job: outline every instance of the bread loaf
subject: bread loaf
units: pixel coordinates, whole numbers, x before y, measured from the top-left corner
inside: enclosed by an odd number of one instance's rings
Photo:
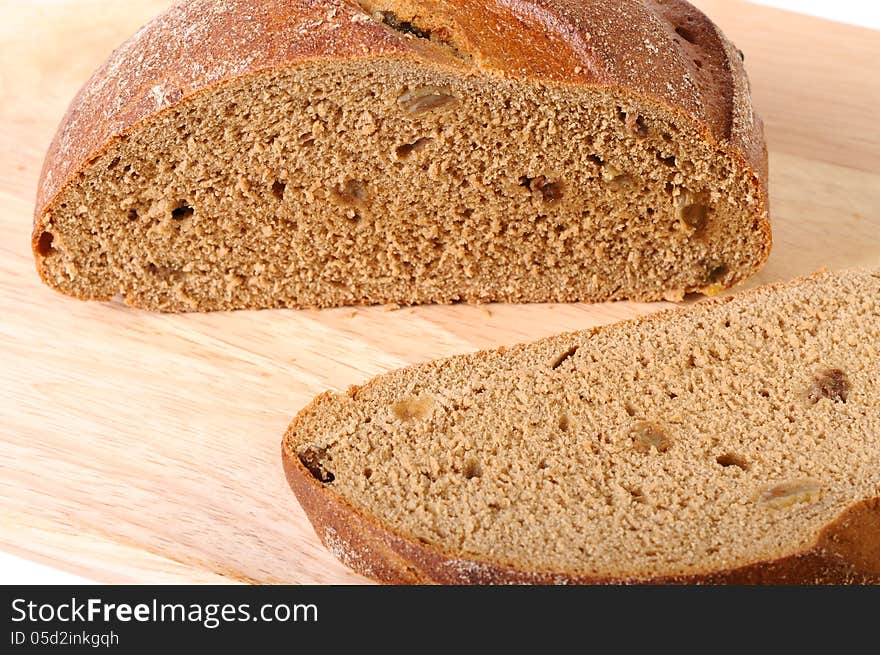
[[[760,290],[594,330],[566,334],[528,345],[448,359],[396,371],[340,394],[324,393],[296,417],[284,438],[283,457],[288,479],[323,543],[347,565],[380,581],[402,583],[880,583],[880,270],[816,275],[790,285]]]
[[[749,277],[764,263],[770,247],[766,182],[766,156],[761,123],[752,110],[741,54],[709,19],[683,0],[456,0],[191,0],[176,5],[115,51],[74,100],[47,155],[37,199],[33,245],[38,271],[48,286],[81,299],[107,300],[120,295],[132,306],[167,311],[469,301],[567,301],[680,299],[688,291],[716,291]]]

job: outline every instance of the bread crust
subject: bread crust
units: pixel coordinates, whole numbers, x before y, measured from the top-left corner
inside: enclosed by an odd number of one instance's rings
[[[176,4],[117,49],[75,97],[49,148],[38,187],[32,245],[40,269],[39,240],[50,219],[53,204],[66,186],[75,183],[86,167],[141,124],[227,82],[278,67],[291,67],[324,60],[360,60],[384,58],[458,69],[467,74],[498,75],[535,82],[617,90],[660,105],[695,127],[709,143],[739,159],[754,175],[754,188],[763,208],[754,225],[770,244],[771,234],[767,210],[767,154],[761,121],[754,113],[740,53],[705,15],[683,0],[633,0],[623,3],[613,0],[417,0],[386,2],[355,2],[351,0],[192,0]],[[362,7],[370,9],[380,5],[419,12],[420,20],[443,23],[452,46],[409,36],[368,18]]]
[[[683,575],[642,578],[582,576],[562,571],[528,571],[516,566],[463,558],[397,534],[360,512],[328,487],[315,480],[289,446],[304,417],[332,401],[333,394],[328,392],[317,397],[294,418],[282,441],[282,462],[287,480],[319,537],[332,553],[356,571],[383,583],[396,584],[672,584],[776,584],[809,585],[828,584],[880,584],[880,496],[862,499],[846,508],[820,531],[813,543],[800,551],[730,569],[710,570]],[[593,328],[584,332],[628,329],[663,321],[665,317],[683,310],[675,308],[619,323]],[[787,283],[779,283],[747,291],[739,296],[770,296],[781,287],[808,282],[826,273],[822,271]],[[730,302],[734,297],[728,296],[700,302],[705,307]],[[486,350],[465,356],[479,360],[493,351]],[[524,344],[508,349],[502,348],[495,352],[509,352],[536,344]],[[355,398],[362,387],[350,387],[348,397]],[[365,383],[375,385],[382,376]],[[445,359],[430,364],[440,367]]]
[[[678,576],[664,576],[652,578],[624,578],[581,576],[560,572],[525,571],[512,566],[461,558],[396,534],[355,510],[349,503],[324,487],[311,476],[296,456],[282,446],[282,461],[287,480],[325,547],[346,565],[361,574],[386,584],[438,584],[461,585],[530,584],[544,585],[657,584],[713,585],[728,584],[754,585],[759,584],[880,584],[880,497],[865,500],[849,507],[833,522],[827,525],[810,548],[778,559],[758,562],[737,568]]]

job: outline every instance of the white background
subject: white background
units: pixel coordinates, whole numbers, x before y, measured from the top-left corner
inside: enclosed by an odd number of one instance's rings
[[[749,0],[757,4],[761,4],[844,22],[880,30],[880,4],[873,0]]]
[[[872,0],[751,0],[756,3],[823,17],[853,24],[880,29],[880,4]],[[74,584],[91,582],[80,577],[0,552],[0,584]]]

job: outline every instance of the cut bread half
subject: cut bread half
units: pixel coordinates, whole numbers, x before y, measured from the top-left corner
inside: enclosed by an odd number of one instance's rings
[[[714,292],[743,280],[759,270],[770,250],[763,128],[753,111],[741,55],[706,17],[684,1],[503,2],[240,0],[193,0],[177,4],[118,49],[75,99],[46,158],[36,209],[33,244],[39,274],[49,286],[77,298],[100,300],[121,296],[132,306],[167,311],[471,301],[567,301],[680,299],[690,291]]]
[[[296,417],[283,440],[283,460],[291,486],[325,545],[348,566],[379,581],[399,583],[880,583],[880,270],[828,273],[611,326],[549,338],[536,343],[452,358],[391,372],[345,393],[324,393]]]

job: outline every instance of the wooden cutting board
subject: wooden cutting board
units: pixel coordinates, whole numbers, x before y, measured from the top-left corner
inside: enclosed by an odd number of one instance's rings
[[[0,437],[0,548],[105,582],[220,582],[363,583],[323,550],[285,483],[279,462],[279,439],[292,416],[320,391],[345,387],[399,366],[466,351],[535,339],[560,331],[584,328],[659,309],[665,305],[450,306],[388,311],[382,308],[317,311],[277,311],[174,316],[143,313],[115,304],[88,304],[66,299],[39,285],[28,246],[33,200],[43,154],[71,96],[111,49],[170,2],[166,0],[62,0],[54,3],[0,0]],[[772,208],[776,245],[773,257],[753,284],[788,278],[818,269],[880,262],[880,75],[880,33],[727,0],[698,2],[745,51],[757,105],[765,118],[771,151]]]

